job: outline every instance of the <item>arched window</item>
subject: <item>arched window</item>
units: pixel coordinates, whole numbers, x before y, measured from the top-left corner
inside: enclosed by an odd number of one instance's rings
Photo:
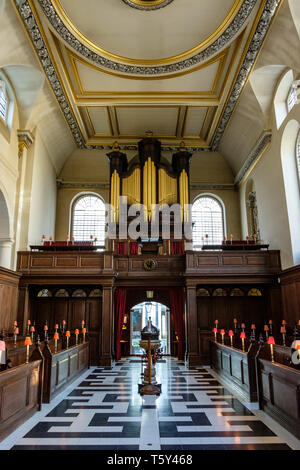
[[[91,236],[97,239],[97,245],[105,245],[105,205],[102,199],[98,196],[91,194],[86,194],[81,196],[73,203],[72,210],[72,235],[76,241],[89,241]]]
[[[288,94],[287,101],[287,107],[289,113],[297,103],[298,98],[297,95],[297,86],[298,88],[297,82],[294,82],[292,85]]]
[[[192,209],[193,233],[193,248],[196,250],[201,248],[203,244],[221,244],[224,237],[224,211],[220,202],[213,197],[207,196],[200,196],[194,203]]]
[[[8,97],[6,91],[6,86],[4,81],[0,80],[0,117],[5,121],[6,121],[9,102]]]

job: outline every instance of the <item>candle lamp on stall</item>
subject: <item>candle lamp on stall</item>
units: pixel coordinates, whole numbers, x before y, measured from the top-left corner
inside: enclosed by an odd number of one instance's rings
[[[282,320],[282,325],[285,325],[283,326],[287,325],[287,322],[285,320]]]
[[[66,325],[66,321],[64,319],[62,322],[62,329],[64,335]]]
[[[67,247],[69,244],[70,236],[71,235],[67,234]]]
[[[85,325],[85,321],[83,319],[81,322],[81,327],[83,331]]]
[[[229,330],[228,334],[230,338],[230,342],[232,348],[233,346],[233,340],[234,332],[231,330]]]
[[[257,240],[257,234],[255,233],[253,235],[254,241],[256,244]]]
[[[268,325],[264,325],[264,329],[266,336],[267,341],[268,339],[269,335],[268,331],[269,333],[269,329]]]
[[[30,363],[29,362],[29,349],[32,344],[32,342],[30,336],[26,336],[24,344],[26,347],[26,364]]]
[[[248,245],[249,243],[249,236],[246,236],[246,239]]]
[[[55,332],[54,337],[55,346],[54,349],[55,355],[57,352],[58,348],[58,344],[59,336],[58,332]]]
[[[233,234],[230,234],[230,239],[232,245],[233,239]]]
[[[55,324],[55,333],[57,333],[59,328],[59,325],[57,324]]]
[[[273,348],[275,344],[275,341],[273,336],[269,336],[268,341],[269,346],[270,344],[271,360],[273,364],[274,362],[274,350]]]
[[[218,332],[217,328],[213,328],[213,330],[212,330],[214,334],[215,338],[215,342],[217,342],[217,330]]]
[[[70,348],[69,347],[69,340],[71,335],[70,331],[66,331],[66,336],[67,344],[66,349]]]
[[[225,330],[223,329],[221,329],[220,332],[222,339],[222,343],[224,346],[224,342]]]
[[[282,334],[283,342],[283,346],[286,346],[285,338],[286,336],[286,330],[285,326],[281,326],[280,333]]]
[[[44,245],[46,237],[44,233],[42,236],[42,245]]]
[[[82,329],[83,339],[84,344],[85,342],[85,337],[87,330],[88,329],[84,328]]]
[[[33,341],[35,331],[35,327],[33,324],[30,328],[31,338]]]
[[[243,332],[245,332],[245,324],[243,323],[242,322],[241,327]]]
[[[48,326],[46,323],[43,328],[44,332],[44,337],[46,341],[48,334]]]
[[[252,334],[255,339],[255,335],[256,325],[254,324],[252,324],[251,327]]]
[[[50,243],[50,246],[52,246],[53,238],[51,235],[49,239]]]
[[[79,329],[75,329],[76,341],[76,347],[78,344],[78,339],[79,333]]]
[[[270,334],[272,337],[273,333],[273,322],[274,321],[270,320],[269,321]]]
[[[14,329],[14,345],[16,348],[17,339],[18,334],[19,336],[19,328],[16,326]]]
[[[237,327],[238,321],[235,317],[234,320],[233,319],[235,334],[237,331]]]
[[[31,322],[29,319],[27,322],[27,334],[29,337],[30,330]]]
[[[242,351],[245,352],[245,342],[246,336],[245,332],[241,332],[240,337],[242,341]]]

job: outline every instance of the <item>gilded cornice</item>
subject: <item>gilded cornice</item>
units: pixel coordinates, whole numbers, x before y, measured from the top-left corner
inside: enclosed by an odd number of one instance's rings
[[[227,46],[241,30],[257,2],[257,0],[244,0],[240,8],[232,21],[222,34],[203,50],[184,60],[180,60],[170,64],[163,64],[147,66],[141,65],[133,65],[108,58],[104,56],[87,46],[67,28],[54,7],[51,0],[39,0],[39,3],[50,23],[61,38],[74,50],[90,61],[97,65],[126,75],[157,76],[168,74],[177,73],[183,70],[192,68],[208,60]],[[18,0],[21,4],[23,0]],[[29,3],[24,0],[24,4]]]
[[[238,173],[235,179],[235,184],[238,186],[247,178],[253,169],[260,159],[263,154],[271,143],[272,135],[271,131],[267,130],[262,133],[239,172]]]

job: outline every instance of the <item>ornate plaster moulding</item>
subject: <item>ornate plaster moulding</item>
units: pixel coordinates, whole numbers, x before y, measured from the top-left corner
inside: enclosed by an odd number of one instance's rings
[[[88,60],[99,66],[106,68],[125,75],[146,76],[155,76],[176,73],[180,71],[192,68],[208,60],[228,45],[234,38],[242,28],[252,11],[258,0],[244,0],[240,8],[234,17],[232,21],[221,35],[203,50],[188,58],[183,60],[176,61],[170,64],[161,64],[148,66],[124,63],[108,58],[92,49],[86,45],[68,29],[58,14],[51,0],[39,0],[39,3],[44,13],[52,26],[61,38],[74,50]]]
[[[79,148],[98,149],[106,149],[106,146],[90,146],[85,144],[83,137],[63,88],[51,59],[51,57],[43,38],[30,4],[28,0],[14,0],[14,2],[31,40],[36,51],[42,66],[76,142]],[[213,139],[211,149],[196,147],[190,149],[194,151],[202,151],[217,150],[219,144],[223,134],[235,108],[237,102],[251,71],[270,25],[274,16],[281,4],[282,0],[266,0],[265,5],[243,62],[231,92],[226,103]],[[50,16],[55,13],[48,0],[39,0],[41,4],[48,4],[49,12]],[[134,150],[138,147],[134,145],[132,146],[123,146],[123,150]],[[178,150],[179,147],[168,147],[164,150]],[[248,5],[257,2],[249,0]],[[60,27],[64,28],[61,22]],[[84,51],[88,54],[90,51]]]
[[[123,0],[124,3],[133,8],[140,10],[147,11],[151,11],[159,9],[164,7],[168,5],[174,1],[175,0]]]
[[[235,186],[239,186],[250,173],[270,144],[272,139],[272,134],[271,130],[267,130],[263,132],[254,146],[248,157],[238,173],[235,179]]]

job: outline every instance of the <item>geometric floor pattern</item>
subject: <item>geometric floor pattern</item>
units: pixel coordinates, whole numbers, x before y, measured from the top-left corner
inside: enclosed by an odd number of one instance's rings
[[[90,369],[72,386],[58,402],[48,406],[46,414],[39,413],[33,426],[14,440],[7,438],[6,448],[17,450],[179,450],[291,450],[286,440],[275,433],[258,417],[225,388],[208,369],[197,367],[188,367],[174,359],[168,358],[157,365],[157,373],[162,383],[162,393],[159,398],[151,396],[140,397],[137,390],[141,372],[140,362],[131,358],[119,362],[113,367],[99,367]]]

